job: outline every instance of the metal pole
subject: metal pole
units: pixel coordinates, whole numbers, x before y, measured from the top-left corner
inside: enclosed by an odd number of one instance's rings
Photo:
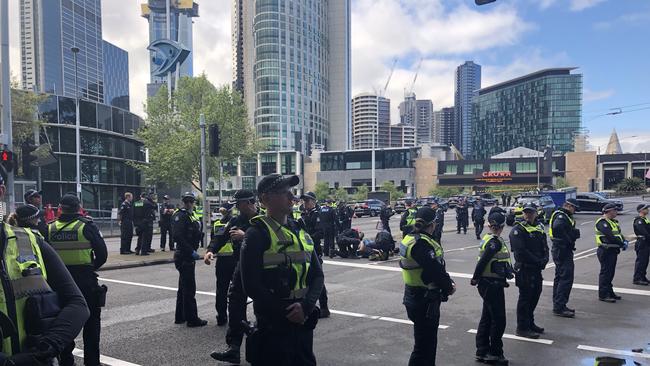
[[[537,159],[537,164],[536,168],[537,172],[537,189],[539,192],[540,188],[540,157],[538,154]]]
[[[0,54],[1,52],[0,63],[2,64],[1,79],[1,87],[0,94],[2,94],[1,105],[2,103],[2,133],[4,137],[3,143],[6,144],[9,151],[13,150],[12,126],[11,115],[11,98],[9,60],[9,42],[8,31],[9,27],[8,23],[8,1],[2,0],[0,7],[0,33],[1,41]],[[6,194],[8,199],[7,214],[13,211],[15,203],[14,171],[7,173]]]
[[[34,138],[35,146],[40,146],[40,127],[35,126],[33,129],[34,131]],[[37,168],[37,189],[39,192],[42,188],[41,177],[41,169],[40,164]]]
[[[647,150],[644,150],[644,185],[645,185],[644,187],[647,191],[647,177],[648,173],[647,166]]]
[[[219,201],[221,206],[223,200],[222,187],[223,168],[223,163],[221,159],[219,159]]]
[[[78,84],[78,73],[77,54],[79,53],[80,49],[76,47],[72,47],[71,50],[74,56],[75,72],[75,93],[76,115],[75,131],[76,147],[75,160],[76,158],[76,193],[81,201],[81,177],[80,154],[81,149],[80,142],[80,98]]]
[[[201,185],[203,201],[203,215],[202,219],[203,223],[203,231],[208,235],[209,231],[209,227],[207,219],[210,213],[207,210],[208,206],[207,193],[207,185],[206,162],[206,127],[205,118],[204,114],[200,114],[200,119],[199,123],[201,131],[201,147],[200,154],[201,176]]]
[[[370,191],[375,192],[376,181],[375,166],[375,147],[376,129],[378,124],[378,120],[377,118],[377,122],[374,127],[373,125],[372,136],[372,140],[371,165],[372,187]]]
[[[166,0],[166,26],[167,24],[166,36],[168,40],[171,40],[171,17],[170,4],[170,0]],[[171,102],[172,94],[172,73],[173,72],[169,71],[167,77],[168,94],[168,98]]]

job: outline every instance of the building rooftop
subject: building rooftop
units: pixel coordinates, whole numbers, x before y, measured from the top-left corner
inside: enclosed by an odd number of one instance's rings
[[[506,81],[490,86],[483,88],[478,90],[479,95],[481,95],[524,82],[528,81],[542,77],[550,76],[565,75],[570,75],[570,71],[577,69],[577,67],[565,67],[563,68],[550,68],[544,69],[519,77]]]
[[[511,150],[492,156],[491,159],[511,159],[518,158],[539,157],[543,157],[543,153],[535,150],[520,146]]]

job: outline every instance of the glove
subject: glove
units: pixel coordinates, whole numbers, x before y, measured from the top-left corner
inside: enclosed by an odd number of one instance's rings
[[[626,239],[623,243],[623,245],[622,250],[624,251],[628,249],[629,243]]]
[[[478,280],[474,278],[472,278],[470,282],[471,286],[476,286],[478,284]]]
[[[201,258],[197,251],[193,251],[192,254],[192,258],[195,260],[199,260]]]

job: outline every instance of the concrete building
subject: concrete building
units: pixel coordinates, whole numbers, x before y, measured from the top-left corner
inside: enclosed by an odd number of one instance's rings
[[[582,75],[570,73],[576,68],[553,68],[542,70],[479,90],[474,102],[473,116],[473,153],[471,157],[481,159],[520,146],[540,151],[549,145],[557,152],[565,153],[574,150],[574,137],[581,129]]]
[[[141,4],[141,16],[149,21],[149,43],[151,44],[156,41],[168,39],[177,42],[185,48],[189,50],[189,54],[185,59],[177,68],[177,72],[172,75],[172,91],[177,79],[184,76],[193,76],[193,18],[198,17],[198,4],[190,0],[170,0],[169,19],[169,26],[168,19],[166,0],[149,0],[145,3]],[[151,51],[150,64],[150,82],[147,86],[147,95],[152,96],[156,94],[161,86],[168,82],[166,75],[162,76],[155,75],[155,70],[159,68],[161,60],[157,60],[155,51]]]
[[[432,133],[434,142],[441,143],[449,146],[456,143],[455,137],[456,135],[456,130],[455,107],[447,107],[433,113],[433,122]]]
[[[98,102],[104,102],[104,63],[101,21],[101,0],[20,0],[21,75],[23,88],[43,93],[54,93],[70,97],[79,97]],[[74,53],[70,50],[74,47],[78,48],[76,67]]]
[[[455,84],[454,105],[455,111],[454,116],[456,120],[456,127],[454,139],[454,145],[466,156],[472,156],[472,138],[473,134],[472,127],[472,104],[474,99],[477,95],[477,91],[481,88],[481,66],[471,61],[466,61],[465,63],[457,67],[455,75]]]
[[[400,123],[395,125],[391,125],[389,131],[389,135],[390,147],[413,147],[417,145],[416,140],[416,127]]]
[[[114,106],[127,110],[130,110],[129,84],[128,52],[116,46],[109,42],[104,41],[103,51],[104,65],[104,95],[105,103]]]
[[[253,1],[233,2],[241,12],[240,22],[243,26],[235,29],[244,35],[233,37],[235,54],[244,53],[243,61],[235,64],[242,67],[244,99],[248,108],[250,121],[255,127],[258,139],[271,151],[293,150],[306,153],[314,146],[322,146],[328,149],[347,149],[351,142],[350,129],[350,1],[314,1],[308,6],[292,1],[282,1],[259,0]]]
[[[409,125],[415,127],[416,131],[416,145],[425,144],[435,142],[433,139],[433,105],[431,100],[417,100],[415,93],[411,92],[405,96],[405,100],[399,105],[400,119],[400,123],[404,125]]]
[[[352,99],[352,150],[360,149],[383,148],[390,147],[390,99],[370,93],[363,93],[356,96]]]

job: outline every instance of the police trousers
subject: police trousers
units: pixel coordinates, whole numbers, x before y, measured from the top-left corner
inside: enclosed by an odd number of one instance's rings
[[[519,296],[517,304],[517,329],[522,330],[530,330],[534,324],[534,312],[538,303],[542,290],[543,277],[540,270],[521,269],[520,271],[516,273],[516,285],[519,289]]]
[[[195,322],[199,320],[197,310],[197,305],[195,297],[196,292],[195,269],[195,260],[187,260],[177,259],[175,262],[175,266],[179,274],[179,278],[176,303],[175,316],[175,323],[190,322]]]
[[[477,286],[479,294],[483,300],[482,312],[476,336],[476,345],[477,349],[476,354],[483,356],[489,353],[496,356],[503,356],[503,346],[502,337],[504,333],[506,325],[506,316],[504,290],[504,284],[484,279],[481,279]]]
[[[601,266],[599,274],[599,298],[608,298],[614,295],[612,283],[615,273],[618,255],[621,250],[614,248],[606,248],[600,245],[597,250],[597,256]]]
[[[232,255],[227,256],[218,256],[215,264],[216,286],[216,296],[215,305],[217,316],[217,320],[227,321],[228,317],[227,312],[228,292],[237,263],[236,258]]]
[[[228,307],[229,319],[228,328],[226,334],[226,342],[229,346],[238,348],[242,345],[245,328],[242,323],[247,321],[247,296],[244,291],[241,276],[239,261],[237,261],[228,292]]]
[[[280,329],[275,329],[262,326],[258,330],[254,336],[259,338],[255,342],[258,346],[256,354],[256,358],[253,362],[249,361],[254,366],[316,366],[316,360],[313,351],[313,329],[308,328],[303,325],[291,325]]]
[[[475,231],[477,239],[481,239],[481,235],[484,229],[484,220],[476,220],[478,221],[474,221]]]
[[[133,234],[133,222],[126,222],[122,221],[120,228],[120,242],[121,240],[120,251],[122,253],[127,252],[131,250],[131,245]]]
[[[555,267],[555,272],[553,290],[553,310],[559,312],[565,309],[568,302],[574,279],[574,254],[572,248],[568,248],[563,244],[553,244],[551,251],[552,256]]]
[[[328,228],[324,230],[324,254],[328,256],[333,257],[335,253],[335,238],[336,232],[334,228]]]
[[[414,324],[413,330],[414,338],[414,346],[408,364],[410,366],[436,366],[437,337],[440,315],[440,300],[437,299],[405,305],[408,317]],[[427,311],[429,306],[433,307],[429,317],[427,317]]]
[[[75,281],[79,287],[88,305],[90,316],[84,325],[82,334],[84,347],[84,366],[100,366],[100,352],[101,314],[101,308],[97,303],[97,294],[96,290],[99,286],[96,277],[90,278],[84,280],[75,278]],[[62,366],[70,366],[74,365],[74,357],[72,353],[75,347],[74,341],[64,348],[59,357],[59,364]]]
[[[167,237],[169,240],[169,248],[172,252],[174,249],[174,243],[171,230],[171,224],[164,224],[160,225],[160,248],[164,250],[166,246],[167,241]]]
[[[650,256],[650,243],[647,239],[643,240],[638,239],[635,246],[636,256],[635,266],[634,273],[633,281],[642,281],[647,280],[647,270],[649,262]]]

